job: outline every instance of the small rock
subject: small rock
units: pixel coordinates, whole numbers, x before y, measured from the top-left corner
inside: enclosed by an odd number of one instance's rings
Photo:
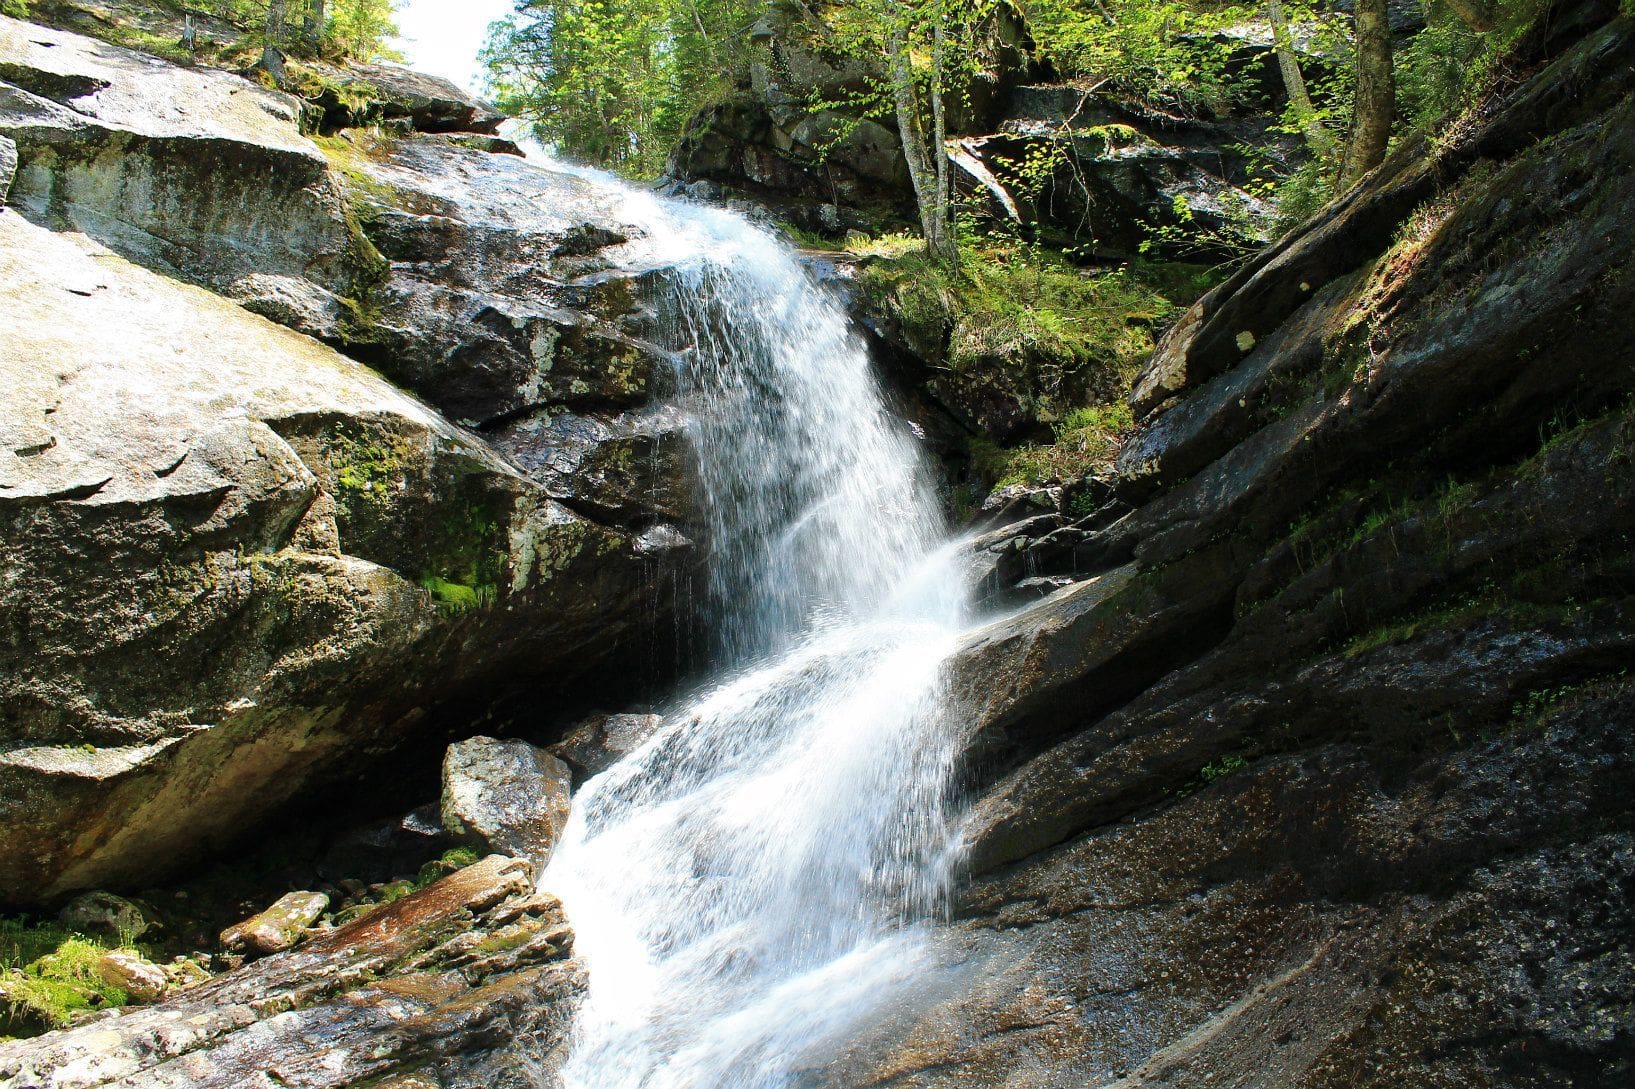
[[[148,931],[152,925],[146,917],[144,910],[132,901],[107,892],[95,891],[76,897],[59,911],[57,918],[65,927],[88,936],[106,938],[121,943],[133,941]]]
[[[659,729],[663,722],[662,716],[655,714],[594,714],[574,726],[561,741],[549,747],[548,751],[572,766],[582,780],[605,770],[641,745]]]
[[[113,951],[104,955],[97,964],[98,975],[106,983],[125,991],[133,1002],[143,1004],[159,1001],[169,988],[170,980],[164,969],[135,953],[126,951]]]
[[[400,826],[403,830],[415,835],[435,838],[445,833],[441,823],[440,802],[432,801],[411,811],[402,818]]]
[[[564,762],[549,753],[521,741],[477,737],[448,747],[443,768],[442,816],[445,829],[489,851],[528,859],[542,867],[567,823],[572,772]]]
[[[324,893],[299,891],[286,894],[264,911],[223,931],[219,939],[223,947],[231,950],[244,949],[266,954],[276,953],[291,948],[303,937],[306,930],[329,906],[329,898]]]
[[[171,985],[179,989],[185,989],[210,980],[213,976],[206,966],[198,959],[186,956],[177,956],[167,965],[163,966],[163,970]],[[199,953],[199,957],[207,959],[207,955]]]

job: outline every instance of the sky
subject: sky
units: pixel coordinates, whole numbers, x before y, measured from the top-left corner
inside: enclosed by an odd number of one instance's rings
[[[476,56],[486,37],[486,28],[490,22],[512,12],[512,0],[407,0],[398,6],[396,17],[401,33],[397,43],[411,68],[447,78],[474,94],[482,94],[482,80]]]

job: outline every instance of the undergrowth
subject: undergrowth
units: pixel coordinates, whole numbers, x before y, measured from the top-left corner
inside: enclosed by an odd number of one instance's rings
[[[102,981],[97,970],[98,962],[111,948],[52,922],[31,922],[25,919],[0,917],[0,1039],[66,1027],[82,1014],[126,1005],[128,994]],[[121,943],[117,948],[130,948],[129,943]]]
[[[1118,400],[1072,410],[1052,425],[1054,441],[1005,449],[989,442],[973,441],[973,469],[994,487],[1017,485],[1040,486],[1109,471],[1121,441],[1135,426],[1128,403]]]
[[[919,240],[907,235],[890,235],[849,245],[851,252],[871,259],[860,272],[861,285],[874,297],[889,300],[906,324],[946,330],[946,364],[957,371],[981,364],[1032,359],[1066,366],[1099,365],[1128,380],[1152,348],[1152,327],[1168,319],[1177,308],[1135,273],[1125,268],[1088,272],[1051,251],[1002,238],[967,239],[962,246],[960,266],[953,270],[927,256]]]

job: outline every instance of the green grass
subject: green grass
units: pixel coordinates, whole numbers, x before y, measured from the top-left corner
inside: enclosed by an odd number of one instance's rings
[[[991,452],[980,469],[992,475],[995,487],[1019,484],[1036,486],[1083,477],[1092,473],[1109,471],[1120,442],[1135,426],[1128,404],[1121,399],[1113,402],[1074,409],[1052,425],[1054,442],[1046,444],[1031,444],[1009,450],[1002,450],[989,444]],[[1074,513],[1089,514],[1088,509]]]
[[[32,923],[19,918],[0,918],[0,1033],[13,1036],[30,1035],[67,1026],[82,1014],[126,1005],[128,994],[100,980],[96,966],[110,948],[51,922]]]
[[[1225,778],[1238,771],[1248,766],[1248,761],[1245,757],[1234,754],[1227,754],[1217,761],[1206,765],[1200,770],[1199,775],[1205,784],[1211,784]]]
[[[1128,382],[1152,348],[1152,326],[1170,317],[1176,306],[1133,273],[1123,269],[1089,272],[1048,251],[1005,240],[988,240],[963,246],[957,272],[929,258],[916,238],[894,234],[854,246],[851,251],[870,258],[860,274],[861,285],[874,297],[888,301],[909,325],[929,329],[940,328],[947,333],[947,365],[954,369],[1030,360],[1060,367],[1095,366],[1108,369],[1110,378]]]
[[[865,259],[858,282],[877,307],[899,317],[911,341],[936,353],[949,381],[991,391],[1021,406],[1032,422],[1031,431],[1048,433],[1051,438],[1005,449],[983,435],[970,440],[967,451],[973,480],[979,488],[1017,484],[1038,486],[1109,470],[1121,439],[1134,427],[1124,396],[1154,347],[1155,332],[1179,310],[1146,267],[1087,270],[1050,251],[1003,237],[964,239],[958,270],[931,260],[918,239],[905,233],[852,242],[849,251]],[[1162,269],[1171,287],[1191,295],[1201,288],[1196,270]]]
[[[494,584],[471,585],[449,581],[436,576],[424,576],[419,581],[421,586],[429,591],[444,610],[451,612],[464,612],[492,602],[498,589]]]

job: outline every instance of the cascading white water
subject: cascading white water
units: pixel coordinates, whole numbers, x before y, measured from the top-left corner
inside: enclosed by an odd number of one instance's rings
[[[933,909],[947,877],[953,735],[938,691],[941,670],[967,607],[932,489],[913,438],[886,411],[867,358],[840,305],[774,236],[729,213],[623,192],[625,216],[645,230],[631,258],[677,269],[673,314],[712,549],[710,595],[723,668],[716,686],[675,714],[646,745],[585,786],[540,885],[563,898],[590,981],[563,1079],[573,1089],[756,1089],[783,1085],[845,1040],[926,965],[928,945],[920,922]]]

